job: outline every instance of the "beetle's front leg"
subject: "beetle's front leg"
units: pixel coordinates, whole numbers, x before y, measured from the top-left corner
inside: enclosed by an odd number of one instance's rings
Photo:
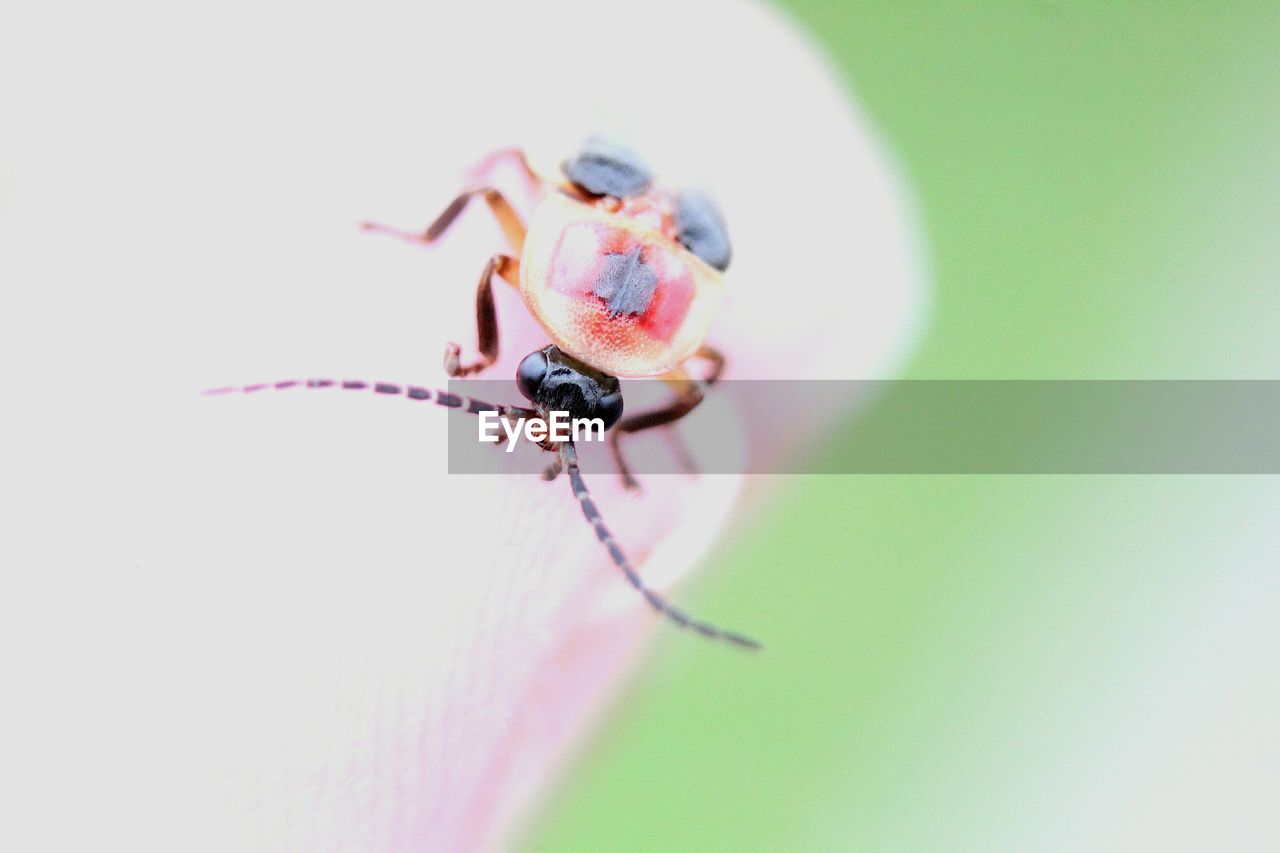
[[[451,341],[445,345],[444,367],[450,377],[462,377],[481,371],[496,361],[499,353],[499,334],[492,282],[495,273],[518,287],[519,261],[514,257],[499,254],[490,258],[481,275],[476,298],[478,348],[481,355],[478,360],[464,365],[460,361],[461,346]]]

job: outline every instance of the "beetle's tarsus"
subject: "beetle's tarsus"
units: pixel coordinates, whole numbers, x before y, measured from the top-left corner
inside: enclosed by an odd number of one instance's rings
[[[491,365],[490,360],[482,359],[466,364],[461,364],[461,346],[455,343],[450,342],[446,344],[443,362],[445,372],[451,378],[462,378],[480,372]]]
[[[461,372],[460,359],[461,347],[457,344],[449,341],[445,346],[443,362],[444,369],[446,374],[451,377],[455,377],[459,376]]]
[[[387,235],[411,242],[423,244],[428,244],[432,242],[425,234],[406,231],[381,223],[373,221],[363,221],[358,225],[362,231]]]

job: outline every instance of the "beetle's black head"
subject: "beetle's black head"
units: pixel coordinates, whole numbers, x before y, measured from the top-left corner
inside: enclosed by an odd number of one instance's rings
[[[622,417],[623,399],[617,378],[594,369],[571,357],[552,345],[527,355],[519,365],[516,379],[520,392],[543,414],[555,411],[567,412],[570,418],[601,418],[607,431]]]

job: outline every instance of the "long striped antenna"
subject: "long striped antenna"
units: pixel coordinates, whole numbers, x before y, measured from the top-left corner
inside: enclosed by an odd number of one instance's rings
[[[490,403],[469,397],[438,390],[434,391],[417,386],[349,379],[341,380],[315,378],[302,380],[286,380],[241,386],[227,386],[209,389],[202,392],[206,396],[214,396],[236,394],[251,394],[266,391],[278,391],[296,388],[315,389],[336,389],[352,391],[366,391],[385,396],[400,396],[413,401],[434,401],[442,407],[459,409],[475,414],[484,411],[498,412],[499,417],[514,416],[518,418],[528,418],[537,415],[534,410],[524,407]]]
[[[599,541],[604,545],[617,568],[623,573],[627,580],[646,600],[652,608],[682,628],[692,629],[708,639],[721,640],[736,646],[752,650],[760,649],[762,645],[758,641],[740,634],[722,629],[694,618],[670,604],[658,593],[645,584],[613,537],[591,497],[581,473],[575,446],[570,440],[560,444],[560,454],[574,494],[580,505],[584,516],[593,528]]]
[[[613,537],[590,495],[581,472],[576,449],[570,440],[559,444],[560,459],[583,514],[608,552],[615,565],[652,608],[682,628],[690,629],[707,639],[720,640],[741,648],[756,650],[762,648],[760,643],[746,636],[722,629],[697,619],[670,604],[658,593],[645,584]],[[490,403],[444,391],[433,391],[422,387],[361,380],[305,379],[213,388],[202,393],[212,396],[287,390],[297,388],[366,391],[385,396],[398,396],[414,401],[435,401],[438,405],[474,413],[496,411],[500,417],[527,418],[537,416],[537,411],[524,407]]]

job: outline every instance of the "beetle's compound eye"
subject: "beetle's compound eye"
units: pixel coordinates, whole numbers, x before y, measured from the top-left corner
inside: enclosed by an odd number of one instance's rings
[[[520,392],[531,402],[535,401],[535,397],[548,371],[548,363],[545,351],[541,350],[529,354],[519,363],[516,380]]]
[[[642,194],[648,189],[652,180],[652,173],[639,157],[629,149],[611,142],[596,138],[588,138],[576,156],[562,162],[562,170],[570,180],[593,195],[616,197],[620,198]]]
[[[718,207],[710,197],[697,191],[684,191],[677,196],[676,223],[678,239],[687,249],[711,266],[722,271],[727,270],[731,257],[731,248],[724,222]]]
[[[614,426],[622,416],[624,407],[621,391],[616,391],[602,397],[597,406],[597,414],[602,420],[606,431]]]

